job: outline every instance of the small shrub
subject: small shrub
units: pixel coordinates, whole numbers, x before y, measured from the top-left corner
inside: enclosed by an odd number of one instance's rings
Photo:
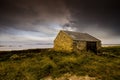
[[[15,60],[17,60],[21,58],[19,55],[15,54],[13,54],[10,58],[10,59]]]

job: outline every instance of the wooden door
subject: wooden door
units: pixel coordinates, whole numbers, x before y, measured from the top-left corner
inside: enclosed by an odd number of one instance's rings
[[[90,51],[96,53],[97,51],[97,49],[96,42],[87,42],[86,48],[87,46],[87,51]]]

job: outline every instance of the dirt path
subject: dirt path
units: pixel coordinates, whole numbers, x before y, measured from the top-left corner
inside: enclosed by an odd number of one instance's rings
[[[89,77],[88,75],[84,76],[79,76],[67,74],[66,74],[63,76],[58,78],[52,79],[51,77],[47,77],[42,80],[96,80],[96,78],[94,77]]]

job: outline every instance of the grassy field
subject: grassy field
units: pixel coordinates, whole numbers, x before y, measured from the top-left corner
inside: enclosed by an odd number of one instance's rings
[[[61,77],[65,75],[63,74],[67,74],[79,76],[85,76],[87,75],[91,77],[95,77],[96,80],[120,80],[120,47],[103,47],[100,54],[96,55],[95,54],[90,52],[74,53],[70,53],[56,52],[50,49],[46,49],[38,50],[40,49],[32,50],[16,51],[0,52],[0,80],[44,80],[43,78],[50,76],[51,77],[54,79],[58,77]],[[66,80],[68,79],[63,79]]]

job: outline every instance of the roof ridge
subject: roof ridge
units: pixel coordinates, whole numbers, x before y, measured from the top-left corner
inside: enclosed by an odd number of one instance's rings
[[[66,30],[62,30],[60,31],[68,32],[79,33],[87,34],[89,33],[85,33],[76,31],[70,31]]]
[[[93,36],[87,33],[76,32],[74,31],[60,30],[62,31],[69,35],[73,40],[79,40],[92,41],[100,41],[100,40]]]

